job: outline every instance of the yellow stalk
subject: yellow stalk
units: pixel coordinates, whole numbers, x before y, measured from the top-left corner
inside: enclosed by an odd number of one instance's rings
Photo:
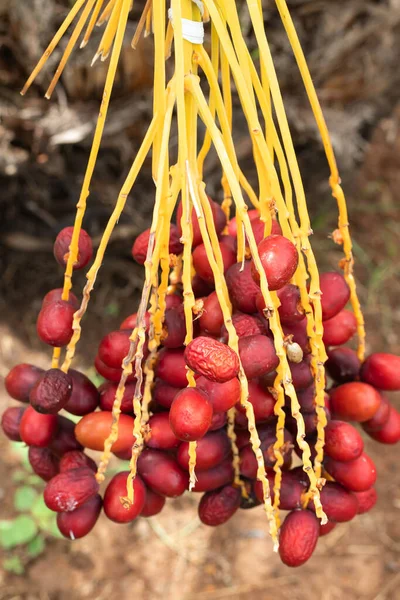
[[[144,36],[145,38],[149,36],[151,34],[152,26],[152,16],[153,14],[152,9],[152,5],[151,5],[148,12],[146,17],[145,30]]]
[[[118,427],[121,401],[124,393],[126,380],[132,371],[132,362],[135,358],[135,376],[137,380],[133,402],[135,417],[135,421],[133,433],[136,438],[132,451],[132,456],[130,464],[130,474],[127,481],[127,497],[122,500],[128,505],[133,502],[133,482],[136,472],[137,459],[143,446],[143,439],[141,425],[141,398],[142,372],[141,363],[143,356],[143,347],[145,340],[145,314],[149,299],[151,284],[158,270],[160,249],[162,238],[161,234],[163,222],[163,217],[159,218],[161,201],[167,198],[168,192],[165,188],[163,170],[167,168],[168,158],[168,143],[173,109],[175,101],[175,92],[171,84],[167,88],[167,109],[165,115],[160,115],[163,119],[163,137],[160,155],[159,178],[161,184],[157,188],[148,248],[145,264],[145,282],[138,312],[137,325],[130,337],[130,349],[128,354],[122,362],[122,375],[117,388],[112,411],[113,419],[110,433],[104,444],[104,450],[98,467],[97,476],[98,481],[102,481],[110,458],[111,447],[118,437]]]
[[[261,53],[265,62],[265,67],[268,75],[270,87],[284,146],[288,159],[289,167],[296,195],[297,204],[300,220],[300,226],[296,243],[298,250],[303,252],[307,258],[308,270],[310,274],[310,287],[309,298],[313,307],[313,312],[305,307],[307,313],[307,329],[313,353],[312,360],[312,367],[315,379],[318,422],[318,451],[316,461],[316,477],[320,478],[324,439],[324,430],[323,423],[327,422],[323,408],[324,402],[323,398],[325,383],[325,375],[323,365],[327,357],[322,339],[323,331],[319,284],[319,275],[314,255],[312,251],[308,236],[312,234],[301,177],[279,87],[268,43],[256,9],[252,3],[248,0],[248,6],[256,37]],[[307,295],[303,286],[302,299],[309,306]],[[298,280],[302,286],[306,285],[304,277],[299,276]],[[289,206],[289,211],[292,216],[294,211]]]
[[[359,300],[357,295],[356,286],[353,274],[353,267],[352,244],[350,235],[346,203],[343,191],[340,185],[340,178],[333,149],[328,130],[309,70],[301,45],[285,0],[276,0],[276,4],[297,62],[321,137],[331,174],[329,181],[333,195],[337,201],[339,213],[339,227],[345,255],[344,274],[351,291],[351,302],[358,326],[358,357],[363,360],[365,353],[365,333],[364,320]]]
[[[199,223],[201,229],[203,224],[206,232],[207,242],[205,246],[208,259],[213,261],[217,265],[219,276],[215,283],[217,295],[219,300],[222,296],[224,300],[224,305],[228,310],[224,315],[224,321],[227,326],[228,331],[234,332],[231,318],[232,308],[226,283],[223,275],[224,271],[222,256],[219,243],[212,212],[205,189],[205,185],[200,179],[199,174],[196,172],[194,164],[194,171],[197,177],[198,187],[194,192],[194,197],[198,198],[197,205],[200,201],[200,212]],[[232,464],[234,471],[234,484],[241,488],[243,496],[247,495],[244,485],[240,477],[240,469],[239,452],[236,443],[236,435],[234,430],[235,422],[235,409],[233,408],[228,413],[228,421],[227,434],[230,439],[233,457]],[[248,393],[247,386],[244,390],[247,399]],[[230,317],[225,322],[225,315]],[[213,270],[214,280],[216,275]],[[204,242],[204,237],[202,232],[203,240]]]
[[[229,129],[232,132],[232,106],[231,83],[230,70],[228,61],[223,50],[221,50],[220,63],[221,61],[221,78],[223,102]],[[221,181],[221,185],[224,192],[224,198],[222,203],[222,207],[229,221],[230,216],[230,210],[232,202],[231,193],[225,173],[223,172]],[[218,83],[218,69],[215,75]]]
[[[21,95],[25,95],[32,83],[40,72],[50,56],[74,19],[87,0],[77,0],[73,6],[65,19],[45,51],[32,72],[21,91]]]
[[[80,45],[81,50],[86,46],[90,38],[98,18],[99,14],[105,0],[96,0],[96,5],[94,9],[90,19],[82,41]]]
[[[242,368],[239,375],[241,386],[241,402],[245,408],[248,420],[252,446],[257,460],[258,467],[257,478],[262,481],[264,493],[264,505],[269,523],[270,532],[276,548],[277,546],[277,525],[272,508],[268,481],[266,477],[264,461],[255,424],[253,407],[248,400],[248,383]],[[200,114],[210,132],[213,142],[225,171],[234,196],[238,193],[241,198],[241,191],[232,166],[226,153],[223,139],[208,108],[206,101],[202,93],[197,80],[193,75],[186,78],[187,89],[191,92],[196,100]],[[229,336],[229,344],[238,355],[238,338],[231,319],[231,306],[226,301],[228,294],[224,277],[214,257],[213,250],[209,236],[203,220],[199,218],[199,223],[209,262],[213,272],[216,292],[224,318],[224,322]],[[215,249],[216,254],[220,251],[219,245]],[[215,130],[218,130],[218,140],[216,139]],[[243,207],[244,202],[242,198]]]
[[[162,0],[149,0],[148,11],[153,5],[154,19],[154,74],[153,97],[153,113],[160,109],[163,113],[166,107],[165,102],[165,94],[164,92],[166,83],[165,72],[165,62],[164,58],[165,44],[165,2]],[[154,140],[152,156],[152,171],[153,179],[156,183],[161,142],[162,131],[160,130],[156,135]]]
[[[110,237],[123,211],[126,201],[151,146],[156,130],[159,125],[163,115],[156,114],[152,120],[126,179],[119,194],[115,207],[106,227],[99,245],[94,262],[86,275],[87,281],[83,291],[83,297],[81,305],[79,309],[74,315],[74,319],[72,327],[74,333],[68,345],[65,360],[61,370],[67,372],[74,356],[76,345],[80,338],[81,329],[80,322],[86,311],[89,301],[91,292],[94,286],[98,272],[101,266]]]
[[[132,39],[131,44],[132,49],[136,49],[138,43],[146,22],[147,15],[152,5],[153,0],[146,0],[146,2],[140,18],[136,28],[135,33]],[[155,19],[155,25],[157,25],[157,19]],[[155,37],[155,46],[156,44],[156,35]],[[157,62],[155,57],[155,63]]]
[[[97,22],[96,25],[100,27],[102,25],[108,20],[111,14],[115,4],[117,0],[110,0],[104,9]]]
[[[168,146],[173,112],[176,96],[173,85],[167,87],[166,109],[162,132],[157,179],[156,197],[154,207],[152,224],[150,230],[150,236],[155,235],[155,250],[152,254],[150,240],[145,266],[145,283],[143,291],[150,287],[152,281],[157,278],[159,259],[162,258],[165,290],[167,286],[169,267],[167,257],[167,268],[165,264],[165,252],[168,258],[169,230],[169,221],[171,216],[168,212],[169,184],[168,180],[169,162]],[[135,419],[133,434],[136,439],[132,452],[130,463],[130,471],[127,481],[127,503],[133,503],[133,481],[136,477],[137,467],[137,462],[144,445],[144,441],[142,433],[142,420],[141,409],[143,374],[142,370],[143,348],[146,339],[144,315],[148,302],[148,295],[143,294],[140,308],[143,312],[143,317],[140,323],[138,314],[138,344],[135,356],[135,369],[136,383],[133,404]],[[131,340],[135,342],[135,336],[133,332]]]
[[[124,9],[121,15],[114,46],[106,78],[102,100],[96,126],[92,145],[78,203],[77,208],[67,264],[65,269],[62,299],[68,300],[72,284],[73,265],[75,264],[78,253],[79,237],[83,219],[85,212],[87,199],[89,195],[90,185],[96,162],[106,119],[110,98],[123,41],[128,16],[129,0],[125,0]],[[70,347],[72,347],[72,357],[74,354],[74,347],[73,340],[79,339],[80,333],[80,328],[77,339],[75,330],[68,348],[67,355],[63,366],[67,371],[70,363],[69,354],[71,354]],[[59,350],[56,347],[53,352],[52,364],[53,368],[57,368],[60,354]],[[79,327],[79,319],[74,318],[73,326]]]
[[[116,0],[109,20],[105,29],[97,50],[92,61],[92,66],[101,55],[101,60],[104,61],[108,56],[115,36],[119,21],[123,3],[131,2],[129,0]]]
[[[171,56],[171,52],[172,44],[174,36],[172,24],[170,21],[168,23],[165,41],[165,51],[164,49],[165,55],[165,60],[166,60]]]
[[[326,523],[326,517],[322,509],[319,497],[318,483],[310,461],[311,452],[305,438],[304,421],[300,412],[300,406],[298,402],[295,390],[291,382],[290,372],[286,356],[277,310],[269,291],[266,277],[261,265],[249,218],[246,211],[239,184],[225,151],[222,135],[215,123],[208,109],[206,101],[197,81],[193,78],[188,78],[187,85],[196,98],[200,115],[210,131],[216,151],[229,179],[237,212],[241,213],[253,259],[260,276],[261,290],[267,307],[271,307],[269,323],[274,336],[275,349],[279,359],[278,376],[283,383],[286,393],[291,400],[292,414],[297,424],[297,440],[303,456],[303,467],[310,480],[310,488],[314,501],[318,517]],[[283,393],[282,386],[277,384],[277,394]],[[208,5],[212,17],[212,7]]]
[[[96,0],[88,0],[88,1],[79,19],[69,40],[60,62],[45,95],[46,99],[50,99],[56,85],[74,48],[77,40],[86,22],[90,12],[92,9]]]
[[[305,310],[307,321],[307,331],[309,336],[312,353],[311,366],[316,384],[316,407],[318,420],[317,424],[318,440],[317,438],[315,465],[317,479],[321,474],[321,465],[323,456],[324,434],[324,429],[326,422],[326,416],[324,408],[324,390],[325,384],[324,373],[320,373],[320,353],[318,347],[318,342],[315,338],[315,330],[314,313],[311,307],[306,286],[308,275],[301,253],[299,230],[295,217],[292,196],[292,191],[289,173],[284,153],[273,121],[269,109],[266,98],[252,61],[250,65],[252,76],[252,81],[270,134],[270,138],[277,156],[285,193],[285,201],[289,211],[290,224],[294,233],[293,237],[290,231],[284,231],[287,237],[296,244],[299,254],[299,266],[295,276],[295,283],[300,288],[302,306]],[[280,427],[285,421],[279,420],[277,426],[277,432],[281,431],[276,443],[277,448],[281,440],[283,444],[283,432]],[[276,412],[284,419],[284,414],[278,401],[275,406]],[[275,494],[275,505],[278,498]],[[325,360],[322,354],[321,360]],[[282,210],[279,203],[278,208]]]
[[[211,138],[207,129],[205,132],[203,144],[198,154],[197,161],[197,167],[199,172],[199,176],[203,179],[204,162],[208,154],[211,147]],[[215,73],[218,74],[219,58],[219,39],[213,23],[211,23],[211,57],[212,67]],[[215,97],[214,99],[215,89],[210,87],[209,106],[211,112],[215,117]],[[199,53],[199,57],[203,49],[201,45]]]

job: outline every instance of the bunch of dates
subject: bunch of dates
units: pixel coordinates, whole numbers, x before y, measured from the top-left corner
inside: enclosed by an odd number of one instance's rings
[[[91,532],[102,510],[110,520],[121,524],[160,513],[167,499],[182,496],[189,486],[189,443],[197,441],[194,493],[199,494],[199,520],[212,527],[225,523],[240,509],[250,509],[263,502],[262,485],[257,479],[257,462],[251,446],[246,413],[240,402],[239,357],[228,345],[228,335],[214,285],[213,274],[201,236],[198,220],[193,212],[193,290],[196,300],[193,316],[194,338],[185,348],[186,328],[181,285],[177,284],[167,296],[161,343],[157,353],[149,420],[144,432],[145,446],[138,459],[133,502],[129,506],[121,500],[126,494],[128,471],[121,471],[110,480],[101,497],[96,476],[97,465],[84,449],[101,452],[110,432],[115,394],[122,372],[121,364],[130,347],[129,337],[136,324],[137,314],[128,315],[117,331],[111,331],[100,342],[94,365],[105,381],[97,389],[85,374],[71,368],[67,374],[59,369],[43,370],[27,363],[15,366],[6,377],[7,392],[21,404],[9,407],[2,416],[2,430],[11,440],[24,442],[29,448],[29,460],[34,472],[46,481],[44,500],[50,509],[57,512],[57,525],[64,536],[73,540]],[[287,512],[280,529],[280,557],[288,566],[301,566],[311,555],[320,536],[328,533],[338,524],[370,510],[376,502],[374,461],[364,452],[363,437],[353,423],[376,441],[390,445],[400,440],[400,416],[384,393],[400,389],[400,357],[385,353],[373,353],[361,364],[355,351],[346,345],[357,331],[355,315],[346,308],[351,293],[341,273],[328,271],[320,276],[324,339],[328,353],[327,372],[331,386],[325,397],[326,425],[323,470],[326,482],[321,491],[321,501],[329,523],[320,526],[312,502],[302,502],[310,482],[301,465],[301,453],[296,441],[296,422],[291,414],[289,398],[286,405],[280,509]],[[278,362],[253,261],[237,262],[237,228],[235,218],[228,223],[220,206],[210,200],[222,256],[225,277],[233,309],[232,322],[238,336],[240,360],[249,385],[249,400],[252,406],[273,500],[276,429],[274,382]],[[282,235],[278,221],[273,221],[272,233],[264,239],[264,226],[256,210],[248,211],[270,290],[276,292],[280,302],[279,317],[288,347],[289,366],[305,423],[306,439],[313,453],[317,436],[314,381],[310,366],[310,348],[299,290],[291,281],[299,263],[295,246]],[[77,299],[71,292],[68,301],[62,300],[62,289],[54,289],[46,295],[36,324],[39,339],[53,347],[65,347],[71,338],[73,316],[78,307]],[[135,442],[132,400],[136,383],[134,375],[129,375],[122,400],[118,436],[111,449],[116,458],[129,460]],[[245,488],[234,485],[231,442],[227,432],[227,411],[236,407],[235,428],[241,478]],[[53,248],[59,264],[66,265],[73,228],[61,230]],[[91,238],[82,229],[79,240],[79,253],[74,268],[83,268],[92,258]],[[133,258],[140,264],[145,263],[149,234],[147,230],[136,239],[132,249]],[[182,253],[179,206],[176,225],[171,224],[169,252],[175,255]],[[187,387],[187,368],[195,373],[196,387]],[[67,414],[81,417],[76,425]]]

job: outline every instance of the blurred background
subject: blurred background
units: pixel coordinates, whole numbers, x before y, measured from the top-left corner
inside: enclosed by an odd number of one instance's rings
[[[123,527],[101,519],[90,537],[71,543],[54,536],[54,524],[37,499],[43,486],[26,470],[26,453],[15,449],[1,436],[0,469],[1,520],[21,516],[35,522],[39,532],[33,544],[23,540],[8,548],[0,520],[0,600],[22,599],[45,600],[130,598],[180,600],[259,599],[324,600],[342,599],[393,600],[400,597],[400,473],[397,449],[365,442],[378,467],[378,504],[373,511],[339,527],[321,541],[311,562],[297,570],[287,569],[273,553],[262,508],[240,512],[226,525],[215,530],[199,524],[196,514],[197,498],[189,495],[167,504],[162,515]],[[52,256],[52,244],[59,229],[72,223],[93,133],[107,63],[89,66],[100,32],[85,50],[74,52],[50,102],[42,98],[66,43],[64,39],[25,99],[18,92],[72,3],[67,0],[0,0],[0,411],[8,404],[2,381],[12,365],[23,361],[49,367],[49,352],[35,337],[35,322],[44,293],[61,285],[62,273]],[[369,350],[400,352],[400,97],[400,0],[292,0],[288,1],[330,129],[348,201],[359,293],[365,310]],[[93,183],[84,225],[97,243],[118,191],[143,136],[151,113],[152,63],[152,38],[142,39],[136,51],[131,50],[128,33]],[[314,233],[312,240],[321,270],[335,268],[342,255],[329,237],[338,215],[327,184],[328,172],[318,135],[290,49],[272,0],[264,0],[266,29],[272,49],[305,185]],[[143,270],[133,263],[130,252],[135,236],[149,224],[154,194],[148,161],[128,200],[126,210],[113,237],[93,295],[76,364],[94,378],[92,364],[99,339],[136,308]],[[235,140],[240,161],[251,180],[255,180],[245,125],[237,112]],[[206,166],[207,192],[221,200],[219,165],[212,154]],[[244,2],[238,0],[244,33],[251,51],[255,46]],[[132,34],[143,4],[139,3],[132,11],[129,29]],[[74,282],[78,292],[85,278],[78,274]]]

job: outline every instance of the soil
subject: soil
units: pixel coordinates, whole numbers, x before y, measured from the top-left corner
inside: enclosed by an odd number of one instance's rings
[[[240,511],[229,523],[216,529],[204,527],[197,518],[195,493],[167,503],[161,515],[123,527],[109,522],[103,515],[90,537],[72,542],[47,538],[44,553],[32,561],[22,555],[25,572],[19,577],[3,570],[0,574],[0,600],[127,600],[137,596],[144,600],[238,600],[288,598],[292,600],[396,600],[400,594],[400,474],[397,449],[366,441],[366,448],[377,464],[379,502],[373,511],[337,528],[321,540],[311,562],[297,570],[284,567],[273,552],[262,508]],[[60,227],[71,222],[85,164],[101,74],[89,79],[82,60],[67,72],[52,109],[40,98],[41,82],[24,106],[15,94],[25,76],[24,52],[32,63],[68,3],[49,3],[44,21],[36,18],[44,2],[36,0],[21,17],[20,2],[0,2],[0,13],[4,20],[0,76],[3,141],[0,169],[2,218],[0,246],[0,378],[4,378],[10,366],[23,361],[48,366],[49,356],[35,337],[35,321],[43,294],[60,284],[62,274],[51,256],[52,239]],[[400,220],[399,186],[400,160],[400,111],[393,90],[398,89],[398,14],[394,2],[340,2],[332,3],[292,1],[299,32],[303,35],[339,154],[349,202],[358,287],[365,311],[369,350],[400,352],[400,263],[398,259]],[[99,338],[135,310],[143,273],[130,259],[130,247],[137,233],[148,224],[153,199],[146,167],[110,247],[85,323],[85,332],[76,363],[90,370]],[[134,67],[127,58],[127,74],[121,77],[109,133],[101,152],[86,227],[97,240],[130,160],[140,140],[149,111],[146,53],[144,48]],[[311,120],[305,116],[305,104],[294,88],[287,49],[276,33],[272,34],[284,88],[289,96],[289,116],[296,116],[295,138],[311,210],[314,245],[321,269],[336,267],[341,253],[327,236],[335,227],[336,211],[326,186],[327,171]],[[0,486],[1,518],[12,518],[15,486],[9,473],[20,465],[10,443],[0,437]],[[30,17],[40,24],[38,39],[24,35]],[[219,173],[211,164],[208,173],[215,190]],[[1,386],[0,413],[10,402]],[[370,78],[361,77],[360,64],[374,71]],[[76,136],[74,143],[53,136],[72,133]],[[270,4],[267,25],[275,32]],[[60,116],[71,119],[60,132]],[[246,141],[239,139],[246,160]],[[393,396],[393,401],[400,409],[400,397]],[[128,73],[134,70],[137,78],[133,82]],[[338,32],[342,35],[339,49],[336,41]],[[376,85],[372,91],[367,85],[372,79]],[[321,52],[327,57],[324,70]],[[5,557],[0,551],[0,565]]]

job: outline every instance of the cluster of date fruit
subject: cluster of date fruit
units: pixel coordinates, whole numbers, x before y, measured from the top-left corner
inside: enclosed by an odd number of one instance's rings
[[[113,522],[124,523],[160,513],[167,499],[181,496],[189,486],[189,442],[196,441],[196,481],[193,492],[202,494],[198,506],[200,521],[214,527],[228,521],[237,510],[253,508],[263,502],[262,484],[257,479],[257,461],[250,443],[246,413],[240,402],[239,357],[228,345],[228,334],[214,285],[213,274],[202,239],[197,218],[193,212],[193,290],[196,301],[193,317],[194,339],[185,347],[186,328],[182,292],[179,284],[168,294],[160,346],[157,356],[148,424],[145,433],[145,447],[138,459],[133,503],[128,506],[120,500],[126,495],[127,470],[113,476],[101,497],[95,476],[97,465],[83,450],[102,451],[113,421],[112,408],[122,369],[121,365],[130,348],[129,338],[137,320],[136,313],[125,318],[119,329],[104,336],[99,345],[94,367],[106,381],[97,389],[85,374],[71,368],[68,373],[53,368],[46,371],[29,364],[19,364],[10,371],[5,382],[9,396],[23,404],[8,407],[2,417],[2,430],[11,440],[24,442],[29,448],[29,460],[34,472],[47,482],[43,498],[50,509],[57,512],[58,530],[69,539],[84,537],[94,526],[102,509]],[[331,381],[325,400],[326,417],[323,475],[328,479],[319,493],[328,524],[320,525],[312,501],[305,507],[303,501],[309,482],[297,456],[302,457],[296,439],[296,424],[287,401],[285,424],[280,509],[288,512],[280,529],[280,557],[289,567],[301,565],[311,556],[319,537],[328,533],[338,524],[370,510],[376,502],[374,461],[364,452],[363,438],[350,421],[361,424],[362,430],[379,443],[392,444],[400,440],[400,416],[382,391],[400,390],[400,357],[385,353],[373,353],[361,364],[354,350],[344,345],[356,334],[357,324],[354,314],[345,308],[350,296],[349,287],[340,272],[327,272],[320,275],[324,343],[328,351],[327,372]],[[209,199],[219,240],[226,282],[233,308],[232,321],[238,337],[240,362],[248,380],[249,393],[273,500],[276,429],[274,382],[279,361],[264,311],[265,306],[252,261],[237,262],[237,227],[235,218],[227,222],[221,206]],[[291,281],[299,262],[295,246],[282,235],[278,221],[272,221],[272,233],[264,238],[264,225],[256,210],[248,211],[270,291],[276,291],[280,302],[279,318],[288,348],[289,365],[305,425],[306,439],[312,451],[317,438],[314,382],[310,364],[310,348],[299,290]],[[53,347],[65,347],[71,339],[73,315],[80,305],[72,292],[67,300],[62,300],[62,289],[54,289],[45,296],[36,325],[39,339]],[[110,450],[120,459],[129,460],[135,440],[132,400],[136,383],[134,374],[128,376],[120,409],[118,437]],[[235,485],[231,441],[227,432],[227,411],[236,407],[235,430],[241,479],[248,493]],[[66,265],[73,227],[62,229],[54,245],[55,258],[62,265]],[[76,269],[85,267],[92,258],[92,239],[81,229]],[[148,229],[137,238],[131,251],[138,264],[145,264],[149,235]],[[177,256],[182,252],[180,223],[181,211],[178,207],[177,225],[171,224],[169,252]],[[196,387],[187,387],[187,367],[195,373]],[[77,424],[58,412],[62,410],[80,418]],[[151,316],[146,312],[147,328]]]

